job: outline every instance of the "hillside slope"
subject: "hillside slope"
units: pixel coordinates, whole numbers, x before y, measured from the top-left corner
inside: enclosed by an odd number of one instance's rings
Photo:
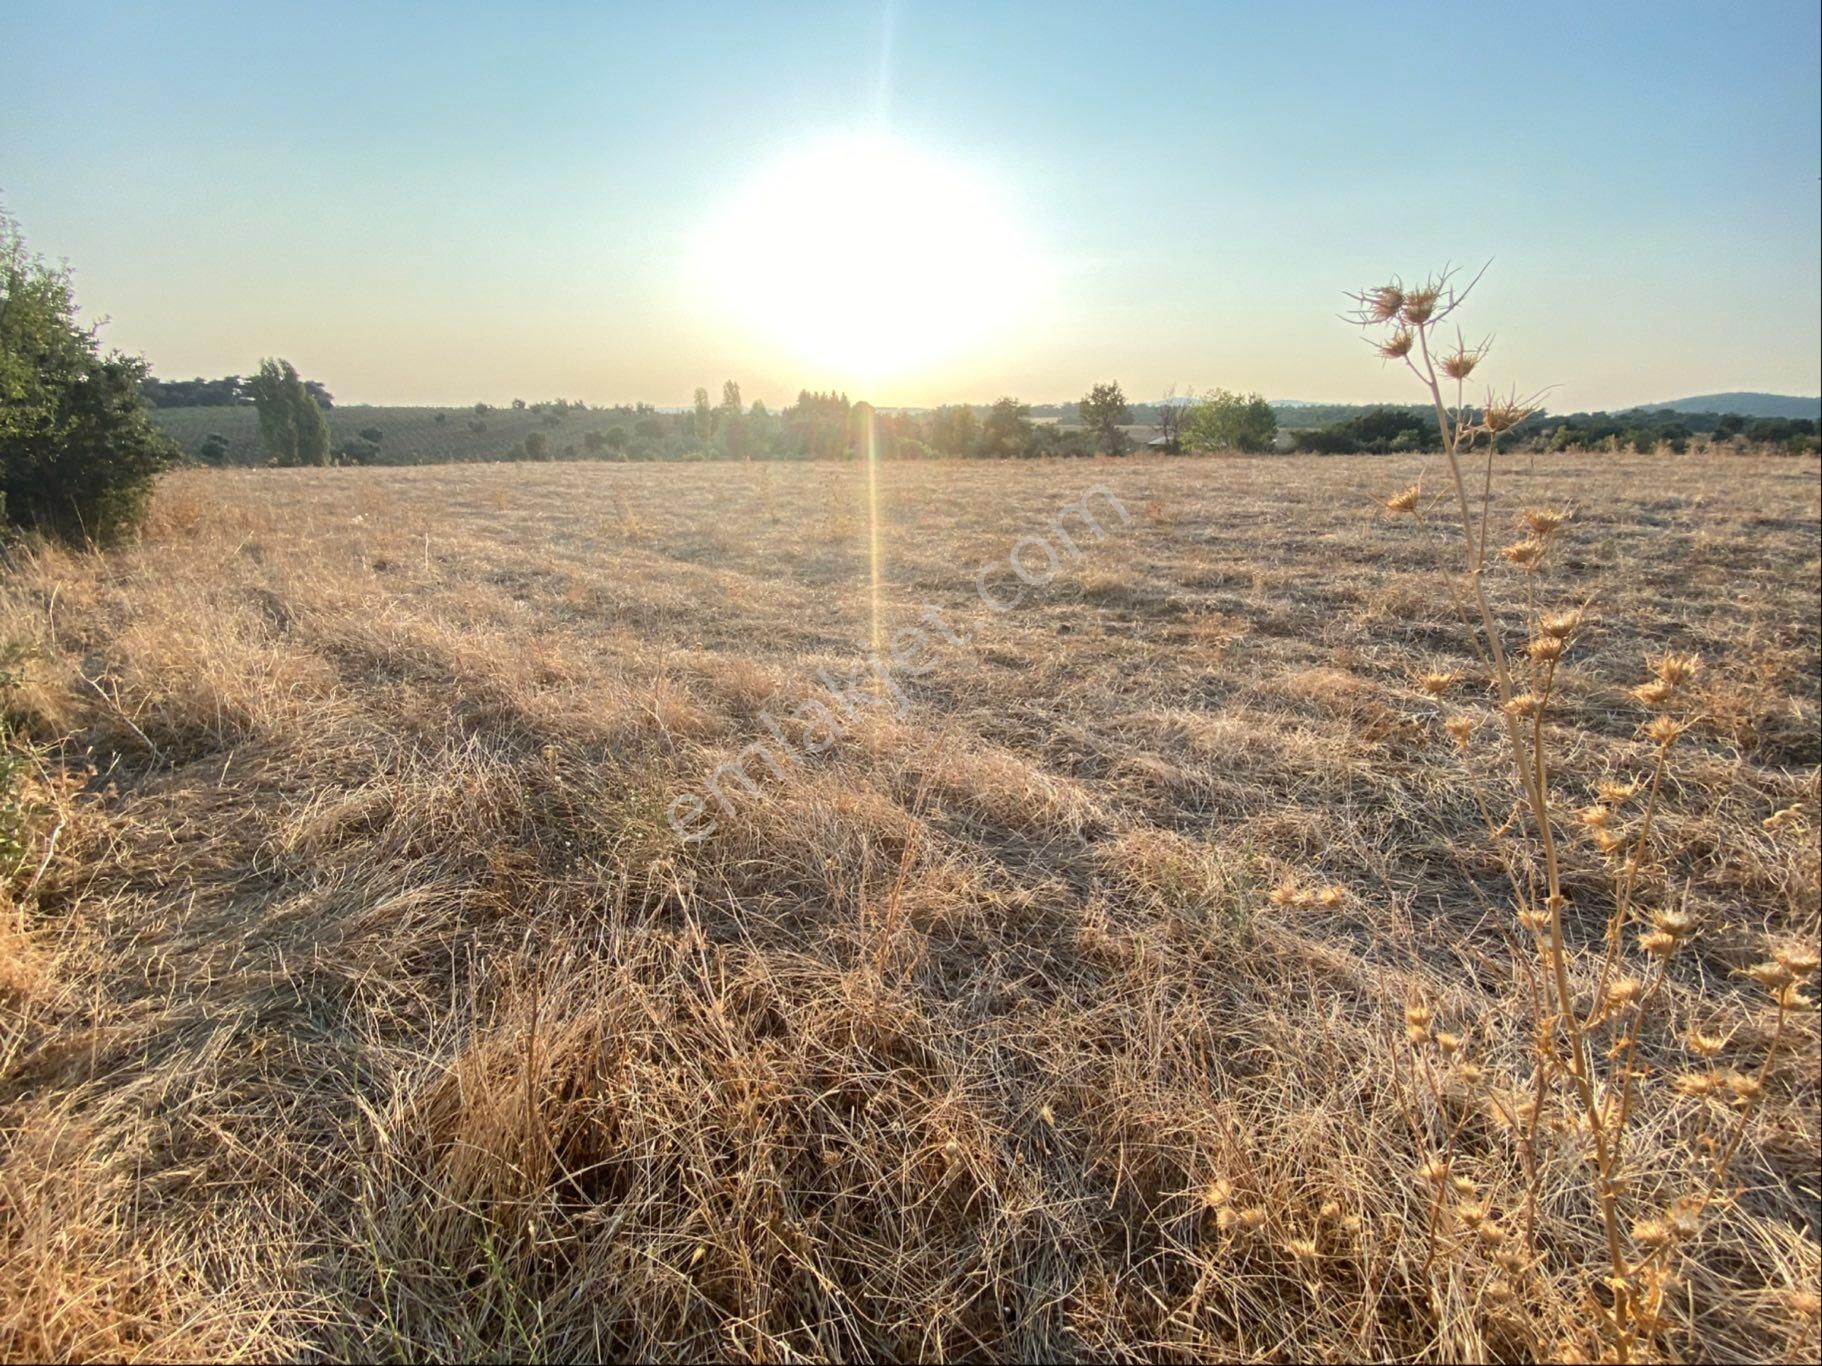
[[[1665,402],[1641,405],[1645,411],[1666,410],[1687,413],[1731,413],[1754,418],[1786,418],[1797,419],[1822,417],[1822,397],[1781,395],[1752,391],[1732,391],[1687,397]]]
[[[359,438],[364,429],[376,428],[381,432],[379,464],[415,464],[497,460],[535,431],[545,434],[554,458],[585,456],[587,434],[619,427],[630,429],[631,422],[624,410],[571,408],[547,423],[545,414],[527,410],[496,409],[479,416],[470,408],[448,408],[348,405],[328,410],[332,446]],[[155,422],[192,456],[208,435],[219,434],[228,441],[227,464],[264,465],[256,412],[251,406],[158,408],[151,410]]]

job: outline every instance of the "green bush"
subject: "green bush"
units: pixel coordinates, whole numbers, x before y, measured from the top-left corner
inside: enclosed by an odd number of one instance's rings
[[[288,360],[263,360],[250,388],[257,408],[262,438],[273,462],[281,466],[326,465],[331,461],[330,430],[317,398]]]
[[[109,544],[130,531],[144,512],[156,474],[179,457],[177,447],[157,429],[141,401],[137,385],[148,374],[144,361],[100,350],[95,327],[79,324],[69,273],[29,253],[14,221],[0,214],[0,514],[12,525],[36,529],[72,542]]]
[[[1183,416],[1184,443],[1192,450],[1237,450],[1243,452],[1259,452],[1269,449],[1277,432],[1277,415],[1267,401],[1259,394],[1241,395],[1220,389],[1210,391],[1190,406]]]

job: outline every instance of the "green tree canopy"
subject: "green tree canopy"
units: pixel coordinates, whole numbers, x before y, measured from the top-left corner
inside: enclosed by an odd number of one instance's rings
[[[1012,397],[1003,397],[994,403],[982,427],[979,442],[982,454],[992,458],[1017,458],[1033,454],[1036,444],[1035,426],[1030,417],[1030,405]]]
[[[328,425],[318,401],[289,361],[280,359],[265,359],[249,387],[257,410],[263,444],[273,462],[283,466],[330,464],[330,437]]]
[[[1083,424],[1094,434],[1101,449],[1108,454],[1119,454],[1126,448],[1126,437],[1121,428],[1130,418],[1130,407],[1118,383],[1096,384],[1079,402],[1078,407]]]
[[[1213,389],[1192,405],[1184,415],[1182,425],[1184,439],[1191,449],[1254,452],[1269,449],[1277,431],[1277,416],[1269,403],[1259,394],[1240,395],[1223,389]]]
[[[80,324],[69,274],[30,253],[14,221],[0,213],[0,511],[11,524],[36,528],[75,541],[113,542],[134,525],[146,505],[155,475],[179,455],[174,445],[159,432],[142,405],[137,386],[148,372],[143,361],[114,352],[102,354],[94,327]]]

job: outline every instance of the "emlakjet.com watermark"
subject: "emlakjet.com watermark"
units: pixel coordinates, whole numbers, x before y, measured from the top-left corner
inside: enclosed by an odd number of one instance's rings
[[[815,679],[827,694],[798,702],[785,716],[797,733],[793,740],[768,707],[760,709],[759,720],[771,738],[754,741],[708,774],[698,789],[674,798],[667,806],[667,821],[681,840],[695,843],[715,835],[722,819],[734,816],[737,796],[751,800],[762,796],[758,778],[765,773],[782,782],[787,763],[826,753],[868,710],[891,709],[902,715],[912,703],[903,683],[930,674],[947,651],[969,648],[975,636],[955,631],[936,606],[923,606],[917,624],[896,629],[883,653],[875,648],[846,678],[835,678],[819,667]],[[1038,532],[1019,537],[1004,558],[980,569],[972,581],[979,600],[996,615],[1010,612],[1053,582],[1064,565],[1083,559],[1082,537],[1096,543],[1110,534],[1104,516],[1117,522],[1116,530],[1131,524],[1131,515],[1112,490],[1098,483],[1056,512]]]

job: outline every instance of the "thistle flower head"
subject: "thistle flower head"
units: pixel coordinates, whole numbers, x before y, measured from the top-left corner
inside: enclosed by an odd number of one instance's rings
[[[1617,806],[1625,803],[1637,795],[1640,790],[1639,784],[1635,782],[1620,783],[1607,780],[1601,782],[1597,789],[1597,797],[1601,802]]]
[[[1546,507],[1525,509],[1521,515],[1524,523],[1533,534],[1540,537],[1547,536],[1561,527],[1569,518],[1569,513],[1565,510]]]
[[[1503,558],[1529,572],[1537,567],[1544,557],[1547,548],[1543,542],[1534,538],[1526,538],[1503,547],[1500,552]]]
[[[1579,611],[1569,610],[1546,615],[1539,624],[1541,630],[1544,634],[1560,639],[1566,639],[1578,629],[1582,621],[1582,616]]]
[[[1710,1058],[1718,1054],[1724,1046],[1724,1039],[1720,1036],[1706,1033],[1700,1030],[1694,1030],[1688,1036],[1686,1042],[1691,1051],[1700,1057]]]
[[[1655,928],[1675,938],[1684,938],[1695,929],[1695,918],[1685,910],[1665,908],[1655,912],[1651,918]]]
[[[1666,1210],[1664,1216],[1665,1220],[1677,1237],[1686,1240],[1694,1237],[1700,1232],[1702,1202],[1698,1196],[1683,1196],[1674,1201]]]
[[[1659,716],[1653,720],[1646,729],[1647,737],[1662,747],[1667,749],[1678,739],[1685,729],[1683,725],[1666,716]]]
[[[1785,963],[1774,960],[1759,963],[1744,970],[1744,974],[1774,993],[1796,982],[1796,975],[1793,969]]]
[[[1712,1094],[1720,1087],[1720,1079],[1714,1072],[1687,1072],[1675,1078],[1673,1084],[1678,1093],[1689,1098],[1701,1098]]]
[[[1495,436],[1520,424],[1536,410],[1534,402],[1520,398],[1515,392],[1503,398],[1489,395],[1484,405],[1480,427],[1484,432]]]
[[[1512,697],[1504,706],[1504,710],[1514,718],[1527,719],[1539,714],[1543,708],[1543,700],[1534,694],[1528,692]]]
[[[1632,689],[1631,694],[1634,698],[1648,707],[1657,708],[1667,703],[1673,695],[1673,688],[1661,680],[1655,678]]]
[[[1457,716],[1450,718],[1444,723],[1447,730],[1462,750],[1466,750],[1470,744],[1474,726],[1472,721],[1466,717]]]
[[[1223,1230],[1231,1229],[1241,1232],[1252,1232],[1264,1225],[1267,1219],[1267,1213],[1262,1207],[1253,1206],[1236,1210],[1222,1209],[1218,1217],[1217,1223]]]
[[[1614,980],[1608,988],[1607,999],[1615,1008],[1624,1008],[1638,1001],[1643,993],[1643,984],[1637,977],[1623,976]]]
[[[1460,679],[1461,675],[1452,671],[1429,671],[1418,680],[1420,688],[1431,697],[1440,697],[1449,691]]]
[[[1781,946],[1773,950],[1772,959],[1798,977],[1806,977],[1816,972],[1822,965],[1822,956],[1813,948],[1806,946]]]
[[[1633,1239],[1639,1246],[1648,1250],[1654,1250],[1670,1243],[1674,1236],[1670,1226],[1658,1218],[1644,1218],[1633,1224],[1631,1232]]]
[[[1562,657],[1565,648],[1562,639],[1547,635],[1541,635],[1530,640],[1527,645],[1527,651],[1533,661],[1541,663],[1554,663]]]
[[[1438,304],[1442,296],[1442,288],[1438,282],[1430,281],[1421,287],[1404,293],[1400,315],[1404,322],[1413,326],[1421,326],[1430,321],[1436,314]]]
[[[1638,942],[1640,950],[1655,957],[1666,957],[1673,953],[1677,944],[1677,937],[1660,930],[1652,930],[1640,936]]]
[[[1457,381],[1465,380],[1473,371],[1484,356],[1487,348],[1485,344],[1476,348],[1468,348],[1458,340],[1456,350],[1442,358],[1438,366],[1446,376]]]
[[[1739,1102],[1750,1103],[1758,1097],[1762,1090],[1762,1085],[1757,1077],[1735,1072],[1730,1072],[1724,1075],[1724,1084]]]
[[[1405,295],[1398,283],[1389,283],[1374,289],[1367,291],[1360,298],[1366,315],[1374,322],[1386,322],[1398,317],[1405,304]]]
[[[1401,359],[1409,355],[1413,348],[1415,337],[1409,329],[1401,326],[1382,342],[1378,343],[1376,349],[1383,358],[1392,360]]]
[[[1700,656],[1693,653],[1668,652],[1650,661],[1650,668],[1659,680],[1673,688],[1681,686],[1698,672],[1701,665]]]
[[[1383,500],[1383,506],[1393,514],[1413,513],[1419,502],[1421,497],[1421,486],[1413,484]]]

